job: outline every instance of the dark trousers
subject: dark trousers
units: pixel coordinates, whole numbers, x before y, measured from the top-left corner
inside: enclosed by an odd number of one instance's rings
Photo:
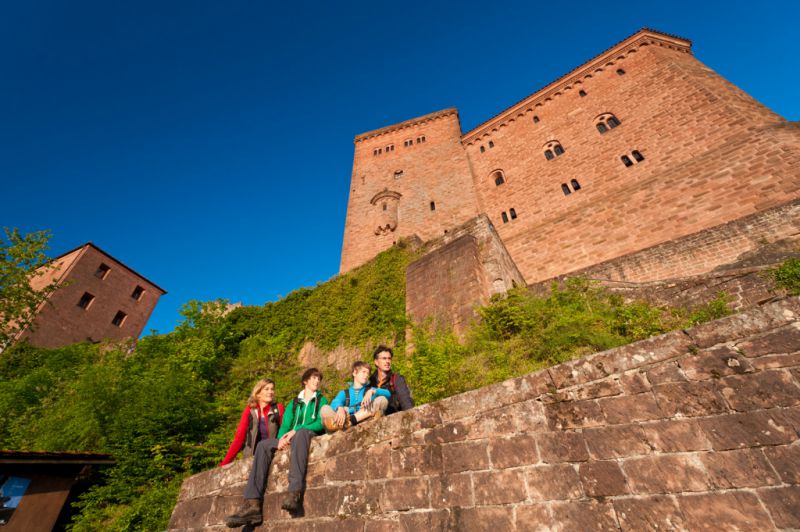
[[[254,460],[244,495],[245,499],[263,499],[270,465],[275,451],[278,445],[278,439],[270,438],[257,443],[254,454]],[[307,429],[299,429],[292,438],[291,443],[290,467],[289,472],[289,491],[299,491],[304,489],[308,460],[308,455],[311,439],[317,434]]]

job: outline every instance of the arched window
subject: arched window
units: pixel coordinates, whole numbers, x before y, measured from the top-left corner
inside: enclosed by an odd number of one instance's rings
[[[480,148],[480,152],[483,153],[485,152],[485,147],[481,145]]]
[[[581,97],[585,97],[587,94],[582,88],[579,92],[579,96]]]
[[[622,161],[626,167],[629,167],[633,165],[634,164],[632,160],[626,155],[623,155],[621,158]]]
[[[550,141],[544,146],[545,150],[544,154],[547,160],[552,160],[554,157],[562,155],[565,151],[562,145],[557,141]]]
[[[494,179],[495,186],[499,186],[505,183],[505,181],[504,174],[502,170],[497,170],[491,174]]]
[[[533,116],[533,123],[539,123],[540,119],[537,115]]]
[[[576,179],[572,179],[571,181],[572,189],[575,191],[577,191],[581,189],[581,187],[579,183]]]
[[[599,133],[603,134],[620,125],[620,121],[613,114],[609,113],[605,113],[595,118],[595,125]]]
[[[494,146],[494,142],[490,140],[488,143],[488,146],[489,148],[493,148]]]
[[[509,213],[512,220],[517,218],[517,216],[516,212],[514,208],[510,208]]]
[[[506,212],[502,212],[501,215],[501,216],[503,223],[508,223],[509,220]]]
[[[616,72],[620,76],[625,74],[626,73],[624,69],[620,68],[621,69],[617,69]]]
[[[568,185],[566,184],[562,184],[561,187],[562,191],[565,196],[571,194],[571,191]]]
[[[640,162],[644,160],[644,157],[639,151],[635,150],[631,152],[634,158],[637,162]]]

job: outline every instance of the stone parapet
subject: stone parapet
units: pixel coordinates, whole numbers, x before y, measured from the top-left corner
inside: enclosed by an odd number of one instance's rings
[[[800,527],[800,298],[787,298],[684,331],[678,331],[600,353],[415,408],[333,435],[316,438],[312,444],[303,517],[293,518],[278,508],[287,486],[287,453],[276,454],[264,504],[265,522],[258,530],[610,530],[774,530]],[[244,460],[187,478],[170,522],[170,531],[222,530],[224,518],[239,502],[251,460]]]

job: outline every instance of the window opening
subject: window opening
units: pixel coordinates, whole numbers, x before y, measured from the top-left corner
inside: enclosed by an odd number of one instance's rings
[[[382,210],[385,211],[387,210],[387,205],[388,204],[384,203],[382,205]]]
[[[605,123],[601,122],[598,122],[596,125],[597,130],[602,134],[609,130]]]
[[[615,128],[620,125],[620,121],[613,114],[607,113],[597,118],[596,127],[599,133],[603,134],[611,129]]]
[[[510,208],[509,213],[512,220],[517,218],[517,216],[516,212],[514,208]]]
[[[626,73],[624,69],[620,68],[621,69],[617,69],[616,72],[620,76],[625,74]]]
[[[565,196],[571,194],[571,190],[569,188],[567,184],[562,184],[561,187],[562,191]]]
[[[110,271],[111,268],[107,265],[103,263],[101,263],[101,264],[97,269],[95,273],[95,276],[100,279],[105,279]]]
[[[494,180],[496,186],[500,186],[501,185],[505,182],[503,173],[500,171],[496,171],[494,174],[495,179]]]
[[[485,148],[484,146],[480,146],[480,152],[483,153],[485,152]]]
[[[540,119],[537,115],[533,116],[533,123],[539,123]]]
[[[563,147],[559,144],[557,144],[554,148],[554,152],[556,156],[563,154],[564,152],[564,151]]]
[[[634,158],[637,162],[640,162],[644,160],[644,157],[639,151],[635,150],[631,152]]]
[[[620,125],[620,121],[614,116],[613,115],[609,117],[607,121],[608,125],[610,128],[614,128]]]
[[[88,309],[89,306],[93,300],[95,296],[87,292],[85,292],[80,299],[77,305],[85,310]]]
[[[585,97],[587,94],[582,88],[579,92],[579,96],[581,97]]]
[[[488,144],[489,149],[494,147],[494,145],[493,141],[490,140]]]
[[[634,164],[632,160],[626,155],[625,155],[621,157],[621,159],[625,166],[628,167],[632,166]]]
[[[112,324],[118,327],[121,327],[125,320],[127,316],[126,313],[122,312],[123,311],[118,311],[112,321]]]
[[[137,285],[135,289],[133,291],[131,295],[131,296],[134,300],[139,301],[141,300],[145,290],[144,288],[138,285]]]
[[[572,179],[571,181],[572,189],[575,191],[577,191],[581,189],[581,185],[579,183],[576,179]]]
[[[509,220],[506,212],[502,212],[501,215],[501,216],[503,223],[508,223]]]
[[[436,208],[435,203],[436,202],[432,201],[430,203],[430,209],[431,211],[435,211]]]
[[[548,149],[548,150],[545,151],[544,154],[547,160],[551,160],[555,157],[552,151]]]

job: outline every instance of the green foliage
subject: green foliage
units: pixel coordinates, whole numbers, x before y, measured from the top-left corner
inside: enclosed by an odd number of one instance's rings
[[[0,237],[0,352],[9,345],[19,332],[31,326],[36,310],[58,286],[55,281],[47,283],[37,282],[38,278],[43,277],[53,269],[43,267],[50,261],[45,253],[50,235],[49,231],[40,231],[22,236],[17,229],[4,228],[5,238]]]
[[[790,258],[783,262],[779,267],[772,271],[772,276],[777,286],[788,291],[792,295],[800,295],[800,259],[794,258]]]

